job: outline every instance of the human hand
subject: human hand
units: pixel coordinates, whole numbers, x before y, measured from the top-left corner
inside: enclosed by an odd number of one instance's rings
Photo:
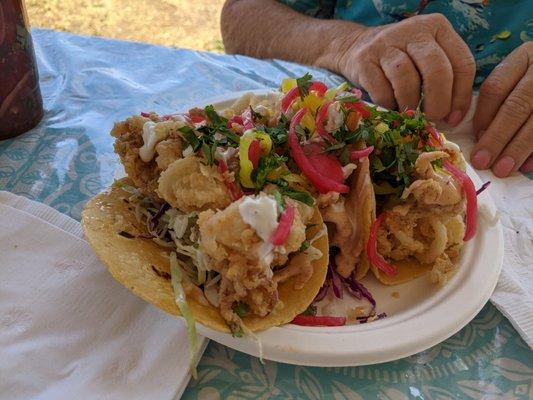
[[[478,140],[471,157],[471,161],[474,167],[481,169],[491,168],[495,175],[499,177],[506,177],[520,168],[524,173],[533,171],[533,48],[533,42],[527,42],[517,48],[493,70],[480,87],[478,102],[473,121],[474,131]]]
[[[424,95],[423,108],[430,119],[437,121],[445,119],[448,125],[456,126],[466,114],[470,105],[473,81],[475,74],[475,61],[468,47],[455,31],[447,19],[439,13],[412,17],[397,23],[366,29],[354,40],[346,39],[347,44],[342,51],[337,62],[337,70],[350,80],[364,88],[375,103],[387,108],[403,110],[416,107],[419,102],[422,90]]]

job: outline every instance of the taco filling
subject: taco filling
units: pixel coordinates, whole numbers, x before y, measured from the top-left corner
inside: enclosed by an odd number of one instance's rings
[[[222,112],[211,106],[191,109],[187,113],[160,115],[149,111],[115,124],[111,134],[128,178],[89,202],[82,219],[87,238],[115,278],[142,297],[166,311],[186,317],[193,332],[194,320],[212,328],[239,335],[293,321],[303,325],[340,325],[372,321],[385,315],[376,313],[376,302],[360,281],[370,268],[383,283],[392,284],[404,282],[431,270],[433,279],[443,284],[455,270],[454,260],[475,230],[475,190],[464,170],[465,164],[459,149],[437,132],[420,111],[382,111],[361,101],[362,92],[345,84],[330,89],[307,74],[300,78],[283,80],[280,91],[264,96],[246,95]],[[332,300],[343,298],[343,291],[352,299],[341,307]],[[363,311],[358,302],[366,303]]]
[[[383,283],[392,284],[404,282],[430,271],[432,281],[444,284],[456,271],[456,262],[465,241],[471,238],[475,232],[476,200],[472,182],[464,171],[466,165],[458,146],[450,142],[429,123],[420,111],[409,110],[404,113],[371,109],[372,116],[362,122],[358,136],[374,149],[370,155],[370,176],[375,194],[377,217],[373,223],[367,248],[367,254],[376,275]]]
[[[297,182],[306,179],[299,174],[291,173],[287,164],[290,158],[279,151],[281,139],[274,135],[280,128],[270,124],[278,119],[270,113],[280,96],[273,96],[253,104],[263,115],[247,104],[240,118],[224,118],[210,106],[183,114],[160,116],[154,113],[143,113],[116,124],[111,134],[116,138],[115,147],[131,183],[119,182],[119,189],[130,193],[121,200],[128,205],[135,221],[120,215],[113,228],[120,236],[133,239],[150,240],[171,254],[170,258],[180,271],[180,283],[197,301],[215,308],[231,332],[237,336],[243,333],[245,318],[261,318],[288,308],[280,296],[279,285],[289,282],[295,291],[306,289],[307,304],[288,317],[287,323],[310,303],[318,291],[326,273],[327,247],[317,241],[326,233],[310,192],[292,187],[287,176]],[[154,265],[154,272],[162,276],[168,275],[168,265]],[[320,277],[311,288],[307,284],[314,275]]]
[[[314,247],[313,243],[323,233],[317,233],[308,239],[306,230],[314,215],[314,209],[304,204],[282,196],[272,187],[268,188],[271,194],[264,192],[243,196],[223,209],[192,211],[173,207],[164,199],[146,196],[138,189],[119,181],[119,188],[131,194],[121,199],[133,209],[138,228],[124,223],[120,217],[115,225],[115,229],[122,237],[150,239],[163,248],[175,254],[175,262],[181,273],[180,281],[193,290],[198,298],[218,309],[223,319],[234,334],[242,334],[242,318],[248,316],[264,317],[281,305],[277,285],[291,279],[295,289],[301,289],[314,273],[313,261],[322,257],[322,252]],[[155,266],[154,273],[164,276],[167,272]],[[298,255],[299,262],[288,262]],[[308,247],[301,251],[304,242]]]
[[[373,203],[372,187],[369,175],[369,152],[363,148],[363,141],[356,135],[362,120],[370,116],[370,108],[361,100],[362,94],[358,89],[351,88],[345,83],[329,89],[320,82],[313,81],[309,74],[299,79],[287,79],[282,82],[281,88],[283,92],[282,107],[286,116],[290,121],[288,132],[288,141],[290,152],[296,162],[296,171],[300,171],[307,179],[301,183],[312,194],[327,226],[330,245],[334,250],[335,271],[343,278],[361,280],[366,274],[369,267],[364,250],[372,220],[371,212]]]

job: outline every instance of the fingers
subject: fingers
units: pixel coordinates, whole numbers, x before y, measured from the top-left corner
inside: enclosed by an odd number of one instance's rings
[[[455,126],[461,121],[468,111],[470,107],[473,83],[476,71],[476,66],[474,58],[470,50],[467,45],[457,33],[446,18],[443,17],[436,34],[436,39],[451,63],[453,75],[453,81],[451,107],[451,111],[445,121],[451,126]]]
[[[533,139],[533,117],[529,117],[528,121],[522,127],[518,133],[511,141],[504,150],[493,166],[493,172],[498,177],[505,177],[512,173],[517,171],[522,165],[527,173],[528,165],[525,163],[528,158],[531,158]],[[531,164],[528,169],[531,170]]]
[[[430,119],[438,121],[443,119],[450,113],[453,82],[453,73],[451,64],[443,50],[438,45],[435,41],[429,41],[427,42],[421,42],[409,43],[406,48],[408,54],[414,62],[422,77],[424,98],[424,111]]]
[[[484,131],[489,127],[500,107],[511,92],[526,73],[528,68],[527,55],[519,48],[514,51],[500,64],[491,73],[485,80],[480,88],[477,106],[473,121],[473,127],[475,135],[479,139]]]
[[[359,75],[359,82],[363,88],[367,91],[374,103],[389,109],[394,109],[396,105],[393,88],[385,75],[379,66],[371,62],[365,64]]]
[[[530,68],[512,91],[505,99],[497,111],[496,116],[481,136],[472,154],[471,161],[475,168],[486,169],[492,166],[495,174],[500,177],[504,177],[518,169],[529,157],[533,148],[533,124],[531,115],[533,108],[533,70]],[[497,98],[493,98],[494,103],[500,102]],[[509,77],[509,81],[515,80]]]
[[[355,43],[351,54],[340,63],[343,74],[357,77],[356,82],[369,91],[373,101],[387,107],[393,107],[396,103],[401,110],[407,108],[413,108],[419,103],[421,86],[424,93],[424,110],[431,120],[441,120],[445,118],[449,125],[455,126],[464,118],[470,106],[472,85],[475,72],[475,63],[467,46],[453,29],[445,17],[439,14],[431,14],[412,17],[401,22],[382,26],[371,35],[365,35],[363,41]]]
[[[392,47],[387,50],[380,60],[381,67],[386,77],[391,84],[396,102],[400,111],[416,108],[420,97],[420,85],[421,83],[418,71],[409,56],[401,50]]]
[[[520,168],[520,171],[525,173],[529,173],[533,172],[533,155],[530,155],[528,158]]]

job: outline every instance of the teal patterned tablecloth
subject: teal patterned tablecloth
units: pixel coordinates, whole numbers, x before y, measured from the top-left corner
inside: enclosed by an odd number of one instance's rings
[[[257,60],[245,57],[221,55],[79,36],[44,30],[33,30],[46,116],[38,127],[16,139],[0,142],[0,188],[45,203],[78,220],[84,204],[92,196],[111,183],[118,164],[109,134],[113,122],[144,110],[154,110],[164,113],[181,110],[205,98],[236,91],[276,87],[283,77],[301,75],[310,68],[284,62]],[[189,383],[183,399],[383,399],[392,400],[415,399],[533,399],[533,353],[506,319],[491,304],[487,304],[471,323],[448,340],[426,351],[398,361],[363,367],[339,368],[315,368],[295,366],[267,361],[262,365],[257,359],[215,343],[210,343],[198,367],[198,379]],[[342,79],[326,71],[311,69],[314,75],[330,84],[340,83]]]

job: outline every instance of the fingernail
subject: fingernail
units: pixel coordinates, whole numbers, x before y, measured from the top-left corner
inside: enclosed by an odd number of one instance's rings
[[[533,172],[533,156],[530,156],[526,162],[521,166],[520,171],[527,173]]]
[[[490,153],[486,150],[485,149],[481,149],[474,153],[472,157],[471,156],[471,161],[474,167],[478,169],[486,169],[490,166],[491,157]]]
[[[463,113],[459,110],[455,110],[451,112],[446,119],[447,124],[453,127],[454,127],[460,123],[462,119],[463,115]]]
[[[508,176],[514,167],[515,166],[515,162],[513,158],[509,156],[504,156],[494,165],[493,170],[494,174],[499,177],[504,177]]]

